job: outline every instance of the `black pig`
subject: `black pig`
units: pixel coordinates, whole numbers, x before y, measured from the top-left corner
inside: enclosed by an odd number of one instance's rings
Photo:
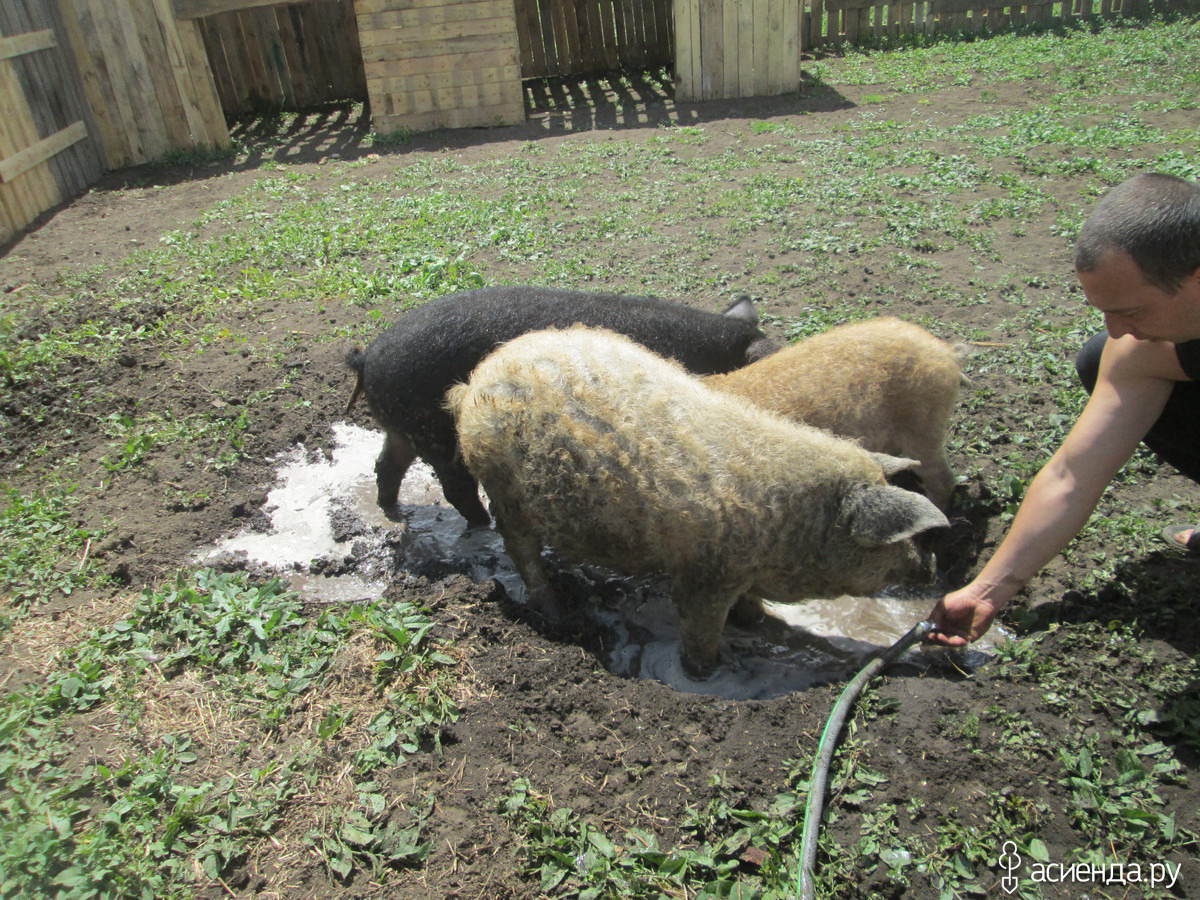
[[[410,465],[418,455],[434,469],[447,499],[473,526],[488,525],[490,518],[479,498],[477,482],[458,458],[454,421],[444,406],[447,389],[466,380],[478,362],[498,345],[527,332],[576,324],[606,328],[624,334],[661,356],[673,358],[697,374],[723,373],[767,356],[778,348],[759,331],[757,313],[749,297],[741,297],[721,315],[651,297],[524,286],[481,288],[449,295],[412,310],[363,350],[356,348],[347,355],[347,364],[359,374],[351,404],[362,394],[385,433],[384,447],[376,463],[377,501],[385,510],[397,502],[399,487]]]

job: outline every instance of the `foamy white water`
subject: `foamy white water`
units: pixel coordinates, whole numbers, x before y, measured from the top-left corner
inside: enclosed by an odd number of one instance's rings
[[[467,529],[465,520],[445,501],[432,469],[418,460],[402,482],[399,520],[390,520],[375,504],[374,460],[383,442],[381,433],[344,422],[333,425],[334,449],[329,456],[297,447],[279,457],[277,480],[263,508],[270,520],[270,531],[245,529],[199,554],[201,563],[224,553],[243,553],[251,561],[288,577],[296,589],[327,602],[350,602],[381,595],[389,577],[413,568],[463,572],[478,581],[496,577],[516,601],[524,600],[524,588],[494,529]],[[596,577],[602,599],[587,610],[596,625],[611,633],[608,667],[619,675],[654,679],[684,690],[741,699],[776,696],[846,677],[883,648],[891,645],[929,612],[938,595],[932,592],[891,592],[875,598],[844,597],[793,604],[768,604],[768,620],[750,630],[726,627],[722,667],[709,679],[698,683],[687,677],[679,663],[678,618],[668,597],[642,579],[615,579],[605,573]],[[985,640],[975,644],[965,663],[977,666],[992,645]],[[988,637],[1004,638],[997,628]]]

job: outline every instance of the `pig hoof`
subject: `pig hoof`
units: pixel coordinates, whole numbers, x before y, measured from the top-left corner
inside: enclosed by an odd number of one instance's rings
[[[695,681],[707,681],[714,673],[718,667],[718,662],[700,662],[690,658],[685,655],[681,655],[681,662],[684,673],[691,679]]]
[[[529,596],[526,603],[526,608],[531,612],[548,623],[553,624],[559,622],[562,617],[562,611],[557,599],[534,596]]]

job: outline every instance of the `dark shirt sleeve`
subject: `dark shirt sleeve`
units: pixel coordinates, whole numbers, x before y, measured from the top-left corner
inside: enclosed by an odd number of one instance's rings
[[[1190,380],[1200,382],[1200,339],[1175,344],[1175,350],[1181,367]]]

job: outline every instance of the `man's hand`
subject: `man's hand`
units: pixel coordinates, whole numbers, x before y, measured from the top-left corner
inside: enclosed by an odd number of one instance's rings
[[[954,647],[960,647],[976,640],[988,631],[1000,608],[989,600],[975,595],[969,587],[946,595],[938,603],[929,616],[937,628],[926,638],[927,642]]]

